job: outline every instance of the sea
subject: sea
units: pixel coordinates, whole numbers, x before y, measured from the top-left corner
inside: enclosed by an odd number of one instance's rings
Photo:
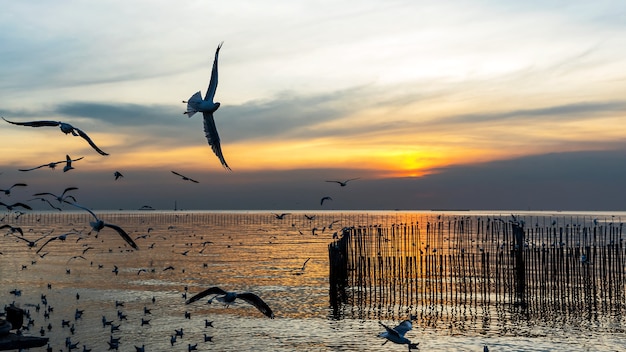
[[[440,217],[510,217],[515,214],[539,221],[602,221],[621,224],[626,212],[584,212],[434,211],[414,212],[392,211],[109,211],[95,212],[103,221],[122,227],[135,241],[140,249],[134,251],[113,229],[105,227],[98,233],[91,231],[91,215],[81,211],[7,213],[0,223],[20,228],[24,235],[5,226],[0,233],[0,305],[14,304],[28,312],[22,331],[24,335],[47,337],[52,351],[68,351],[67,341],[76,345],[76,350],[111,351],[111,339],[119,339],[117,350],[134,352],[138,346],[150,351],[404,351],[409,347],[389,342],[378,336],[384,329],[381,323],[392,327],[415,314],[413,303],[391,302],[395,306],[407,305],[389,314],[381,314],[377,307],[363,307],[349,301],[336,308],[329,287],[329,245],[343,236],[343,229],[367,226],[392,226],[410,223],[426,224]],[[500,316],[474,309],[469,317],[463,314],[463,307],[448,307],[442,310],[456,312],[459,321],[451,321],[449,313],[439,324],[413,319],[413,328],[404,335],[424,351],[501,351],[626,351],[625,325],[620,316],[569,316],[565,319],[527,319],[522,322],[506,313]],[[228,306],[216,300],[203,299],[190,304],[184,302],[193,295],[214,286],[230,291],[255,293],[270,306],[275,316],[272,320],[246,302],[238,301]],[[183,334],[172,341],[177,330]],[[45,351],[47,346],[43,346],[32,351]]]

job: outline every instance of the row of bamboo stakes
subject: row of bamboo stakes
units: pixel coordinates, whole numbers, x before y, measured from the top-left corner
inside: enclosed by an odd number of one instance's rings
[[[442,314],[456,315],[462,309],[472,311],[474,316],[488,316],[492,314],[519,314],[529,317],[552,319],[556,316],[590,320],[621,315],[625,311],[626,303],[624,268],[626,260],[622,238],[622,224],[612,218],[600,220],[582,217],[557,218],[536,216],[495,218],[483,216],[437,216],[418,222],[395,224],[388,226],[358,226],[345,231],[342,238],[329,245],[331,304],[336,314],[345,313],[346,306],[359,316],[375,315],[379,318],[402,318],[410,314],[417,315],[426,320]]]

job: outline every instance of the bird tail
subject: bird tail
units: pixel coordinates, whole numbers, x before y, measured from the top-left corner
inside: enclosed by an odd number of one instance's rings
[[[203,100],[200,91],[199,91],[194,94],[186,101],[187,105],[187,111],[183,113],[185,114],[189,117],[192,117],[199,110],[196,108]]]

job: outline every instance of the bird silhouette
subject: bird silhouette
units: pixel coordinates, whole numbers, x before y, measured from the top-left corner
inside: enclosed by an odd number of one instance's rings
[[[91,214],[95,219],[95,221],[90,222],[93,231],[99,232],[101,230],[105,227],[110,228],[114,230],[133,248],[137,250],[139,249],[135,242],[133,240],[128,234],[125,230],[118,226],[113,224],[105,223],[103,220],[99,219],[95,213],[86,207],[85,207],[74,202],[64,201],[66,203],[85,210]]]
[[[11,226],[11,231],[8,235],[11,235],[18,239],[23,241],[27,243],[28,247],[32,248],[37,246],[37,242],[47,237],[48,234],[41,237],[33,241],[23,237],[23,233],[20,231],[16,231],[22,233],[22,236],[15,234],[16,230],[15,232]],[[2,228],[8,227],[6,226],[10,227],[9,225],[2,225],[4,226],[0,226],[0,230]]]
[[[290,215],[290,213],[282,213],[280,214],[272,213],[275,217],[276,219],[283,220],[286,215]]]
[[[70,232],[60,235],[51,237],[43,244],[41,246],[37,251],[36,253],[39,253],[46,245],[52,241],[57,240],[64,241],[66,240],[68,235],[80,235],[80,233],[74,232]]]
[[[16,122],[9,121],[2,117],[5,121],[11,124],[24,126],[37,127],[60,127],[61,131],[66,134],[70,134],[70,133],[74,136],[79,136],[86,140],[92,148],[102,155],[109,155],[96,146],[96,145],[86,133],[68,123],[57,121],[46,121]]]
[[[52,162],[35,167],[27,169],[18,169],[18,170],[23,172],[30,171],[45,167],[48,167],[52,169],[55,169],[58,164],[66,163],[66,165],[64,168],[64,172],[68,171],[69,170],[74,168],[72,167],[71,166],[71,162],[78,161],[84,158],[85,157],[76,158],[78,159],[73,159],[69,158],[69,155],[66,155],[66,160]],[[69,169],[68,166],[68,160],[69,162]]]
[[[320,201],[320,205],[323,205],[325,201],[329,200],[332,201],[333,199],[329,196],[324,196],[326,197],[322,197]]]
[[[67,192],[79,189],[76,187],[68,187],[64,189],[64,191],[59,195],[58,195],[48,192],[42,192],[33,194],[33,196],[48,196],[48,195],[53,197],[60,203],[66,202],[67,199],[72,199],[74,203],[77,200],[71,195],[65,195]]]
[[[182,102],[187,104],[187,111],[183,113],[191,117],[197,112],[202,112],[204,119],[204,127],[206,138],[214,153],[218,158],[223,166],[228,170],[231,170],[224,158],[221,148],[220,141],[213,114],[220,106],[220,102],[214,102],[214,99],[218,83],[218,60],[219,52],[222,46],[223,42],[217,47],[213,64],[211,77],[207,91],[203,100],[200,90],[192,95],[188,100]]]
[[[0,189],[1,192],[4,192],[5,195],[9,195],[11,194],[11,190],[15,187],[24,187],[28,185],[24,183],[16,183],[6,189]]]
[[[216,297],[228,305],[232,303],[237,299],[241,299],[251,304],[268,317],[273,319],[274,315],[271,309],[260,297],[253,293],[247,292],[238,293],[236,292],[229,292],[217,287],[211,287],[193,296],[186,301],[186,305],[201,299],[209,295],[216,295],[208,301],[210,302]]]
[[[183,175],[177,172],[173,171],[170,171],[174,174],[181,177],[183,180],[190,181],[195,183],[199,183],[199,181],[193,179]]]
[[[0,205],[4,206],[8,209],[7,210],[11,211],[16,207],[20,207],[25,209],[32,210],[32,209],[29,205],[19,202],[18,202],[11,204],[6,204],[2,202],[0,202]]]
[[[354,178],[343,181],[333,180],[328,180],[324,182],[338,183],[341,187],[345,187],[349,181],[351,181],[359,179],[360,178]]]
[[[378,323],[384,327],[386,331],[379,334],[378,337],[387,339],[383,344],[384,346],[389,340],[397,344],[408,344],[409,351],[417,348],[418,343],[412,343],[408,338],[404,337],[407,331],[412,330],[412,325],[409,320],[405,320],[395,327],[393,328],[389,327],[381,322]]]

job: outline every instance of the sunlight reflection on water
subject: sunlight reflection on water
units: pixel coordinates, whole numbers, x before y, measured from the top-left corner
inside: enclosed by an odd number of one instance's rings
[[[39,337],[39,329],[50,324],[53,330],[45,332],[55,350],[64,349],[65,337],[96,350],[106,350],[111,336],[120,337],[120,351],[134,351],[134,346],[145,345],[148,351],[171,350],[170,337],[176,329],[184,328],[184,336],[175,343],[179,351],[197,343],[199,350],[239,351],[243,350],[270,351],[314,350],[319,351],[404,351],[407,347],[390,344],[380,347],[383,341],[376,336],[381,330],[377,315],[368,313],[364,316],[356,310],[335,318],[329,303],[328,258],[327,246],[332,240],[333,230],[320,231],[336,216],[343,220],[338,226],[352,225],[347,215],[328,213],[314,221],[301,220],[302,214],[295,214],[283,221],[275,220],[270,213],[255,213],[232,220],[208,221],[203,217],[164,217],[165,221],[155,215],[110,215],[110,221],[125,228],[138,243],[140,251],[129,252],[115,232],[104,230],[98,235],[84,236],[82,240],[52,241],[41,253],[48,253],[43,259],[23,243],[10,236],[0,237],[0,297],[3,303],[15,302],[20,306],[31,311],[35,322],[29,333]],[[422,350],[451,351],[481,351],[485,343],[492,351],[592,350],[597,351],[626,350],[626,343],[622,341],[621,325],[612,330],[595,330],[589,325],[573,326],[543,322],[519,326],[517,332],[505,324],[482,322],[481,311],[469,314],[477,320],[466,322],[458,321],[455,328],[440,324],[416,326],[406,336],[419,343]],[[206,304],[204,300],[185,306],[183,294],[191,295],[212,285],[232,290],[255,292],[274,309],[276,319],[268,319],[250,305],[240,303],[225,307],[220,303]],[[55,234],[86,226],[86,218],[75,216],[66,221],[62,219],[50,224],[44,215],[40,221],[29,221],[27,216],[19,223],[28,238],[35,238],[53,229]],[[397,214],[389,215],[389,219],[359,214],[349,214],[359,221],[403,221]],[[54,309],[48,320],[43,317],[42,293]],[[115,333],[102,325],[102,315],[120,327]],[[76,333],[72,336],[68,327],[61,327],[62,318],[75,324]],[[23,289],[23,296],[15,297],[8,293],[15,288]],[[85,309],[82,319],[74,320],[75,309]],[[204,334],[213,336],[213,342],[204,342]],[[127,315],[126,321],[118,318],[118,310]],[[314,237],[309,229],[319,227],[318,235]],[[214,327],[205,327],[205,319],[212,320]],[[125,302],[123,307],[116,307],[115,301]],[[141,318],[150,320],[149,324],[141,325]],[[68,259],[81,254],[86,259]],[[118,276],[112,272],[115,265],[119,268]],[[35,312],[35,304],[40,304],[41,312]],[[302,266],[307,258],[311,258],[303,271]],[[191,319],[185,319],[185,312],[191,313]],[[151,310],[151,314],[144,314],[144,307]],[[397,321],[382,321],[393,326]],[[468,315],[459,314],[459,320]]]

